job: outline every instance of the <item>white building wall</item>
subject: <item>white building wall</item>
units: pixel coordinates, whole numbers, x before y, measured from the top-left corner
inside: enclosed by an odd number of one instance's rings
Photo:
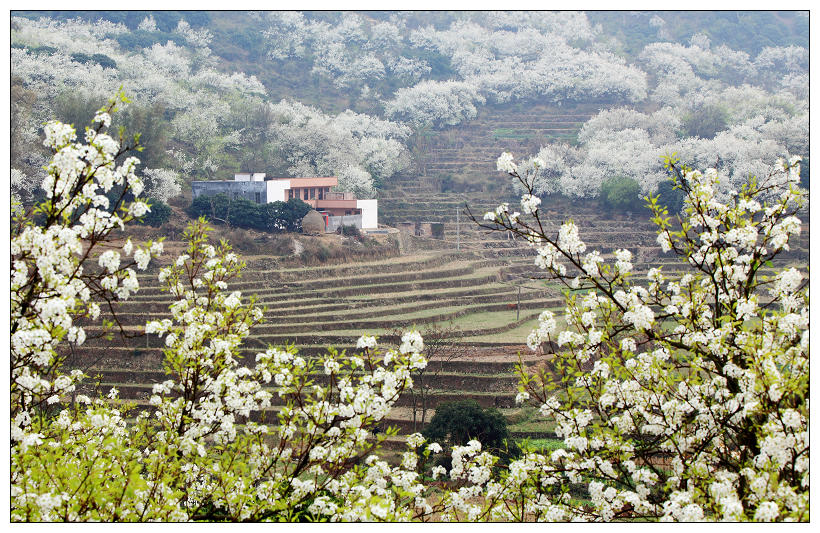
[[[235,173],[234,178],[235,181],[239,181],[246,182],[251,181],[251,174],[249,173]]]
[[[253,173],[251,177],[251,181],[258,182],[264,181],[266,174],[267,173]]]
[[[378,199],[368,199],[366,200],[357,200],[357,208],[361,209],[362,217],[362,229],[378,229]]]
[[[290,185],[290,180],[273,180],[265,182],[267,189],[267,197],[266,202],[271,203],[277,201],[287,201],[286,195],[286,191],[291,188]]]

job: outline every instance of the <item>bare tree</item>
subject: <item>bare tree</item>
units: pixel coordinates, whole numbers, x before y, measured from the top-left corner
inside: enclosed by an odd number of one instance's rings
[[[468,352],[468,347],[460,342],[465,333],[451,321],[445,324],[433,323],[420,331],[424,341],[424,355],[429,363],[425,368],[415,370],[413,374],[414,387],[410,389],[413,414],[413,431],[420,431],[425,424],[428,410],[433,408],[432,397],[436,395],[432,385],[448,363],[466,356]],[[401,337],[401,331],[397,330],[393,333]]]

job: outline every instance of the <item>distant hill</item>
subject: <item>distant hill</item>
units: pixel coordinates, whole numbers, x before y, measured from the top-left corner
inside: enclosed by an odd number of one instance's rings
[[[270,99],[293,98],[305,104],[317,106],[329,113],[338,113],[348,108],[358,112],[374,112],[373,106],[356,99],[347,88],[338,88],[329,80],[312,72],[311,56],[279,61],[267,58],[264,32],[269,30],[269,24],[253,11],[14,11],[12,15],[30,18],[47,17],[62,21],[78,18],[89,21],[105,20],[126,25],[134,34],[117,38],[121,44],[133,48],[180,40],[172,31],[182,19],[196,29],[207,29],[213,36],[210,46],[212,53],[220,59],[219,70],[225,72],[241,72],[258,77],[269,92]],[[809,39],[809,21],[806,12],[777,11],[587,11],[586,15],[592,25],[601,25],[602,31],[601,39],[632,61],[648,43],[663,41],[688,43],[693,34],[704,33],[715,46],[723,45],[754,56],[766,47],[793,45],[807,47]],[[476,12],[401,12],[407,31],[428,26],[444,31],[453,21],[474,17]],[[433,69],[429,78],[441,80],[458,77],[446,57],[429,52],[422,54]],[[331,25],[340,23],[341,12],[305,12],[305,19]],[[375,23],[387,21],[395,12],[358,12],[364,19]],[[387,77],[373,87],[385,95],[392,94],[399,85]],[[149,15],[154,17],[158,31],[152,33],[136,31],[139,25]],[[420,55],[419,51],[406,48],[400,51],[409,55]],[[662,29],[651,22],[656,16],[663,20]]]
[[[725,45],[734,50],[742,51],[755,56],[765,47],[786,46],[792,45],[807,46],[809,38],[809,20],[807,12],[782,11],[589,11],[587,16],[593,24],[601,24],[605,34],[610,35],[620,42],[625,53],[636,55],[645,45],[659,40],[659,33],[664,32],[667,40],[686,43],[694,33],[704,33],[715,46]],[[652,23],[654,17],[662,19],[664,24]]]

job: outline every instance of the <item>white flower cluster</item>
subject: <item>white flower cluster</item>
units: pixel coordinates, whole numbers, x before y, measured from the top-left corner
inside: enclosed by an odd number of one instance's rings
[[[586,249],[586,246],[584,242],[580,240],[577,226],[571,221],[563,223],[559,230],[558,237],[558,248],[559,248],[573,254],[583,253]]]
[[[522,209],[525,214],[531,214],[535,213],[541,203],[540,198],[530,194],[524,194],[521,199],[521,205]]]
[[[514,159],[511,153],[507,152],[503,152],[499,157],[497,161],[497,170],[510,174],[516,173],[517,169],[517,165],[514,163]]]
[[[44,143],[56,153],[48,167],[48,176],[43,185],[48,200],[41,206],[46,223],[38,225],[29,222],[11,237],[11,320],[12,414],[17,415],[35,408],[42,402],[55,403],[74,387],[73,383],[82,377],[81,371],[60,376],[53,374],[61,359],[56,350],[58,344],[66,340],[80,346],[86,339],[85,327],[75,323],[74,317],[81,316],[96,320],[100,312],[99,303],[92,300],[100,297],[126,299],[140,288],[132,265],[144,270],[152,257],[161,253],[161,245],[137,249],[134,263],[126,259],[134,248],[130,241],[119,251],[108,249],[97,257],[100,272],[81,268],[84,254],[91,256],[93,251],[84,243],[105,241],[113,229],[122,227],[131,217],[118,215],[103,194],[115,185],[131,185],[136,159],[128,158],[118,167],[115,162],[120,146],[101,130],[109,114],[102,110],[96,119],[100,126],[87,132],[88,145],[75,143],[76,135],[73,127],[56,122],[49,122],[45,128],[46,137]],[[72,223],[64,223],[78,212],[82,213]],[[27,423],[18,426],[24,431]]]
[[[534,351],[540,348],[543,343],[549,341],[551,337],[555,332],[556,328],[556,322],[554,318],[554,314],[549,310],[545,310],[538,316],[538,327],[533,330],[529,335],[527,339],[527,344],[530,349]]]

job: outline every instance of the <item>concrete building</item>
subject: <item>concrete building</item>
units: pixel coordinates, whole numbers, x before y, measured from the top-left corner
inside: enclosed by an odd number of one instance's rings
[[[307,203],[325,217],[327,231],[333,231],[340,225],[354,225],[361,229],[376,229],[378,225],[378,199],[357,199],[353,193],[341,192],[331,192],[331,188],[338,185],[338,177],[292,178],[280,178],[266,177],[266,173],[236,173],[233,180],[209,181],[192,181],[192,193],[194,198],[204,195],[208,196],[222,193],[234,199],[243,198],[259,204],[298,198]]]

